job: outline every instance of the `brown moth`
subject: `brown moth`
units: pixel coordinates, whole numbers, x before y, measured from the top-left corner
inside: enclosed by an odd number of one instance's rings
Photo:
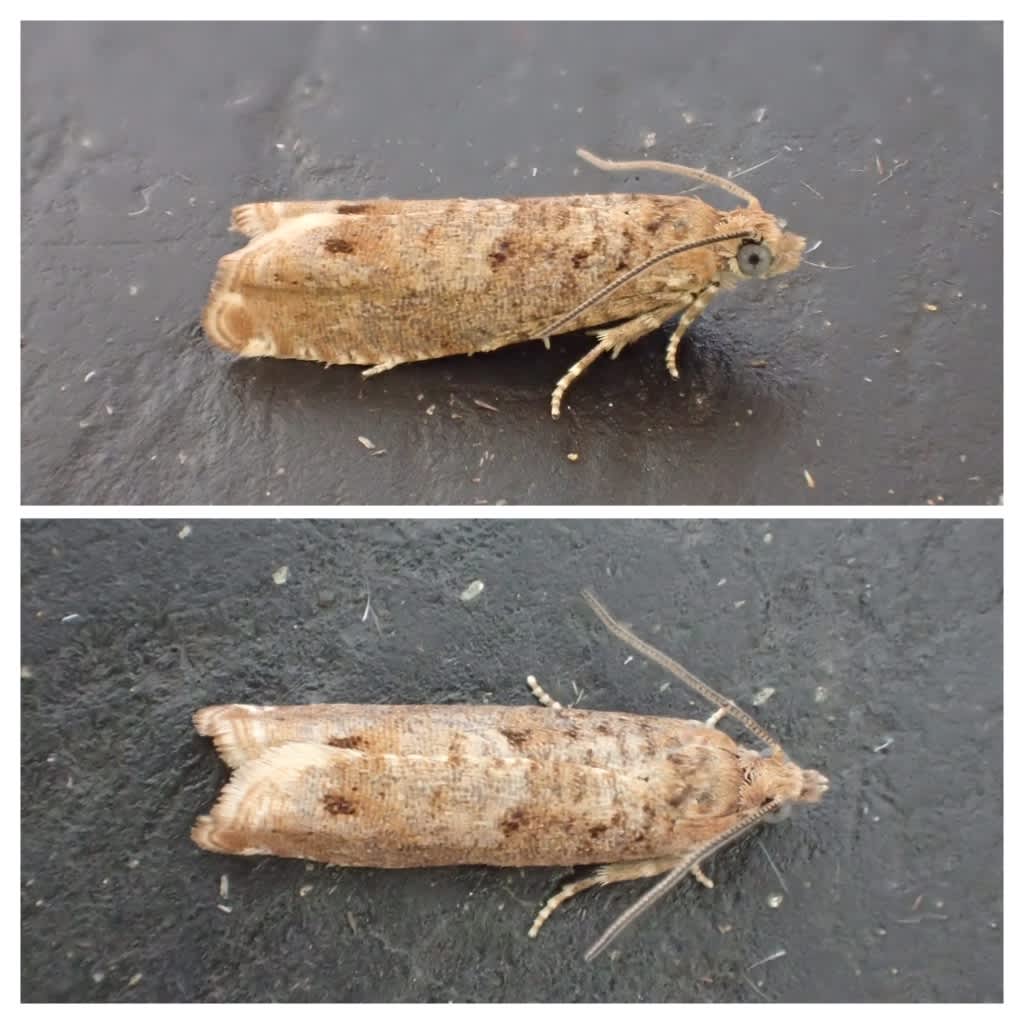
[[[578,195],[543,198],[262,202],[235,207],[230,227],[251,239],[245,247],[221,258],[202,322],[208,335],[219,346],[239,356],[293,358],[331,364],[368,364],[367,377],[408,362],[489,351],[526,340],[540,340],[550,348],[550,336],[622,321],[595,333],[598,343],[559,378],[551,397],[551,415],[557,419],[567,387],[605,352],[614,358],[625,348],[679,315],[665,354],[668,372],[677,379],[676,353],[681,337],[719,290],[730,289],[743,279],[781,275],[798,266],[806,239],[788,232],[751,194],[730,181],[703,171],[659,161],[606,161],[580,148],[576,153],[592,164],[611,171],[653,170],[676,174],[717,186],[746,201],[746,207],[723,212],[693,196],[637,194]]]
[[[700,863],[733,839],[798,802],[817,803],[829,788],[825,776],[792,763],[774,738],[735,705],[618,623],[588,590],[584,597],[612,634],[714,703],[718,710],[705,722],[565,708],[547,695],[532,676],[527,681],[542,707],[355,705],[264,706],[224,705],[200,709],[193,718],[198,733],[212,737],[220,756],[234,772],[211,812],[196,819],[191,838],[202,848],[219,853],[294,857],[342,866],[401,868],[449,865],[546,866],[601,865],[593,874],[565,885],[538,913],[528,934],[533,937],[559,904],[591,886],[660,875],[666,876],[628,910],[588,949],[586,960],[597,956],[625,927],[688,874],[710,887]],[[768,746],[763,752],[744,748],[715,726],[724,715],[731,715]]]

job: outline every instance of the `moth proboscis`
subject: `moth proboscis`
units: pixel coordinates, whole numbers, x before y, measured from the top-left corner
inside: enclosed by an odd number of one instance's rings
[[[569,195],[543,198],[257,202],[233,209],[231,227],[251,239],[245,247],[221,258],[202,323],[214,343],[238,356],[290,358],[332,364],[362,364],[366,378],[408,362],[485,352],[528,340],[541,340],[549,348],[551,335],[587,330],[597,336],[596,344],[558,379],[551,396],[551,416],[558,418],[567,388],[602,354],[612,357],[678,316],[666,350],[667,372],[678,379],[677,350],[683,335],[717,293],[745,279],[785,274],[799,265],[806,242],[761,208],[757,198],[731,181],[698,169],[657,161],[608,161],[579,148],[580,157],[608,171],[648,170],[676,174],[721,188],[746,202],[744,207],[722,212],[694,195],[624,194]]]
[[[197,818],[191,837],[203,849],[221,853],[294,857],[342,866],[401,868],[467,864],[521,867],[599,865],[592,874],[564,885],[538,913],[528,933],[532,938],[555,909],[572,896],[595,885],[664,875],[663,879],[619,917],[585,954],[589,961],[665,893],[689,874],[710,887],[700,865],[724,845],[795,803],[820,801],[829,786],[826,777],[792,763],[775,739],[742,710],[614,619],[590,591],[583,591],[586,601],[613,635],[709,700],[717,709],[706,722],[566,708],[548,696],[531,675],[527,682],[542,706],[316,705],[285,707],[231,704],[202,708],[193,716],[197,732],[211,738],[233,774],[210,813]],[[767,746],[760,752],[742,747],[716,726],[723,716],[731,716]]]

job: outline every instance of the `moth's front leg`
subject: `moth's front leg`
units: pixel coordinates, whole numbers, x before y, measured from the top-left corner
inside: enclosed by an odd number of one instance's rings
[[[557,383],[552,393],[551,404],[551,414],[554,419],[559,418],[562,399],[569,386],[594,362],[605,352],[610,352],[613,359],[627,345],[636,341],[655,330],[684,308],[683,304],[678,303],[668,306],[661,307],[611,328],[597,332],[598,343],[565,373]]]
[[[677,367],[677,350],[684,333],[693,322],[700,316],[719,289],[717,285],[712,284],[707,286],[693,301],[680,319],[670,338],[666,353],[666,365],[671,376],[675,379],[679,379],[679,373]]]

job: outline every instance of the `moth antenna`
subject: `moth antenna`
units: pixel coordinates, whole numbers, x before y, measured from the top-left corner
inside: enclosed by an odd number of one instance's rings
[[[747,202],[748,208],[761,209],[761,204],[754,195],[728,179],[720,177],[704,170],[666,162],[649,160],[617,161],[603,159],[582,148],[578,148],[576,152],[578,156],[600,169],[611,171],[619,171],[648,170],[674,174],[700,181],[720,188]]]
[[[773,800],[750,813],[730,828],[701,847],[691,856],[674,868],[660,881],[623,912],[585,953],[585,961],[592,961],[627,928],[690,873],[695,866],[741,835],[769,815],[778,811],[782,805],[781,800]]]
[[[697,248],[727,240],[756,237],[753,231],[742,231],[711,236],[688,243],[681,243],[649,258],[592,294],[567,314],[541,332],[541,337],[548,338],[557,333],[565,326],[590,307],[601,301],[611,293],[654,265],[666,259]]]
[[[625,626],[616,620],[600,602],[591,590],[585,588],[582,592],[583,598],[608,630],[621,641],[661,667],[693,690],[704,697],[717,708],[723,709],[740,723],[752,734],[767,744],[773,754],[780,753],[782,748],[778,741],[751,717],[734,703],[700,680],[677,662],[641,639]]]

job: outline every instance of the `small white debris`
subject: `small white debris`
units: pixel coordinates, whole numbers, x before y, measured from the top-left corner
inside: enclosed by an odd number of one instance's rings
[[[128,861],[128,865],[129,869],[133,869],[139,868],[140,862],[137,858],[133,858]]]
[[[787,951],[784,949],[780,949],[775,952],[747,966],[747,970],[750,970],[754,968],[781,958],[787,955]]]
[[[364,436],[358,436],[357,440],[358,440],[361,445],[368,450],[374,450],[377,446],[371,440]]]
[[[272,576],[273,580],[276,585],[283,585],[287,581],[289,574],[289,567],[285,564],[273,572]]]
[[[532,177],[536,177],[538,171],[538,167],[533,167],[531,170],[531,175]]]
[[[695,122],[696,118],[692,113],[686,112],[682,112],[681,116],[684,121],[687,125],[691,125]]]
[[[33,671],[31,667],[27,665],[21,665],[20,676],[21,680],[31,680],[33,677]]]
[[[734,602],[734,608],[739,609],[743,607],[746,603],[746,599],[740,600]]]
[[[722,578],[717,582],[716,586],[719,587],[723,586],[727,583],[727,579],[726,578]]]
[[[138,286],[133,284],[129,286],[129,292],[130,296],[135,296],[138,294],[139,290]]]
[[[894,741],[892,737],[886,737],[883,742],[873,748],[873,753],[878,753],[882,752],[892,745]]]
[[[136,973],[129,979],[128,983],[128,987],[133,987],[137,986],[143,977],[142,973]]]
[[[656,132],[653,131],[646,133],[643,143],[643,148],[648,149],[652,148],[656,143],[657,139]]]
[[[752,703],[756,706],[760,706],[767,702],[775,693],[775,688],[768,686],[770,687],[765,687],[758,691],[753,698]]]
[[[576,462],[580,459],[579,453],[575,452],[571,452],[567,454],[567,459],[572,462]]]
[[[807,485],[809,489],[814,489],[816,485],[814,478],[810,472],[806,468],[802,471]]]
[[[92,378],[96,376],[96,371],[90,370],[83,379],[83,382],[89,382]]]
[[[63,616],[60,622],[64,624],[71,623],[77,621],[81,619],[81,615],[77,613],[70,613],[70,614]]]
[[[815,690],[814,699],[816,703],[823,703],[827,700],[829,695],[826,687],[822,686],[818,686]]]
[[[922,307],[925,311],[932,312],[936,312],[939,310],[939,306],[933,303],[923,303]]]
[[[101,970],[93,971],[91,976],[94,983],[99,984],[105,979],[105,973]]]
[[[483,581],[479,580],[474,580],[464,589],[460,595],[460,600],[466,603],[471,602],[478,598],[485,588]]]
[[[300,886],[299,893],[299,897],[304,897],[313,891],[314,886],[310,884]]]
[[[773,540],[773,535],[770,531],[763,536],[763,541],[766,545],[770,545]]]
[[[773,893],[768,896],[767,901],[768,905],[772,908],[778,908],[783,903],[783,895],[779,893]]]
[[[223,904],[217,904],[217,909],[224,913],[228,914],[232,913],[232,908]]]
[[[226,874],[222,874],[220,878],[219,893],[221,901],[229,899],[229,879]]]
[[[192,529],[190,525],[185,525],[178,533],[178,538],[183,540],[190,536],[192,532]]]
[[[755,112],[754,119],[755,123],[761,123],[765,117],[766,111],[766,107],[760,107]]]

